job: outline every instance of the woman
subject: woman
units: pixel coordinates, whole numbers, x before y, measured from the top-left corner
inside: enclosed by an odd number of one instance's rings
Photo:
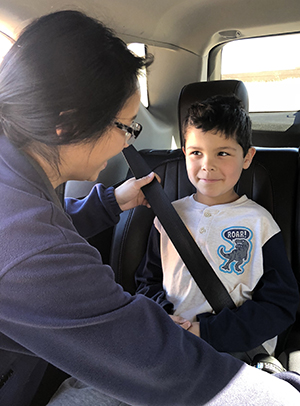
[[[53,247],[60,242],[52,235],[51,242],[34,234],[25,224],[28,208],[40,216],[39,220],[30,220],[43,236],[49,233],[43,227],[49,214],[52,226],[65,235],[61,245],[69,246],[72,238],[67,234],[75,231],[67,219],[60,219],[64,214],[54,189],[70,179],[85,180],[96,180],[100,171],[105,168],[107,160],[128,146],[129,139],[137,136],[141,127],[133,122],[139,108],[140,95],[137,83],[137,76],[141,68],[148,65],[151,61],[133,56],[122,42],[101,24],[75,12],[63,12],[44,17],[27,27],[4,60],[1,69],[1,121],[4,134],[7,138],[1,137],[3,157],[7,164],[8,149],[12,154],[12,162],[18,161],[20,171],[24,177],[24,186],[32,195],[25,208],[25,201],[21,195],[15,199],[21,202],[19,224],[32,238],[30,246],[40,253],[36,256],[28,246],[24,252],[39,259],[42,274],[47,278],[43,261],[53,255],[58,258],[59,254],[53,252]],[[146,203],[140,187],[151,181],[154,174],[138,181],[132,179],[115,190],[97,184],[89,198],[82,201],[66,200],[66,209],[81,235],[87,238],[116,223],[122,210]],[[7,205],[3,204],[3,216],[9,217],[9,200],[14,198],[7,193]],[[97,208],[97,217],[89,218],[92,204]],[[84,242],[76,236],[73,251]],[[41,258],[41,246],[46,247],[47,254]],[[15,185],[16,179],[11,178],[7,183]],[[59,280],[65,277],[56,275],[58,290]],[[28,182],[35,183],[33,189],[27,186]],[[74,255],[66,249],[64,255]],[[89,284],[89,277],[87,273],[84,277]],[[62,292],[66,292],[66,286],[62,286]],[[35,297],[34,289],[29,295]],[[20,228],[17,232],[21,237]],[[33,270],[34,266],[27,264]],[[63,254],[59,260],[63,261]]]
[[[117,189],[96,185],[89,196],[82,200],[67,200],[64,211],[54,191],[57,186],[71,179],[84,180],[95,180],[99,171],[105,167],[107,160],[123,149],[131,135],[137,135],[141,127],[133,122],[139,107],[137,76],[141,68],[150,62],[132,55],[122,41],[100,23],[78,12],[63,11],[40,18],[27,27],[4,59],[0,73],[0,108],[3,133],[0,137],[0,223],[1,264],[0,279],[0,348],[14,352],[37,356],[51,363],[97,391],[97,398],[91,404],[104,405],[111,395],[117,403],[123,402],[134,405],[170,405],[175,406],[204,404],[213,398],[212,404],[224,404],[234,396],[238,404],[245,405],[255,392],[259,392],[261,404],[266,404],[268,398],[274,406],[284,399],[300,399],[298,392],[286,383],[263,375],[229,356],[219,354],[201,340],[174,324],[160,307],[142,295],[132,297],[116,284],[110,267],[103,264],[98,251],[89,245],[85,239],[116,223],[122,210],[146,203],[139,188],[153,180],[153,174],[138,181],[130,180]],[[8,387],[10,377],[8,373],[4,388]]]

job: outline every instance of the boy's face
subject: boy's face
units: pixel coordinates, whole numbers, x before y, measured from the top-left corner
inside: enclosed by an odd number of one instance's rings
[[[255,148],[250,148],[245,157],[243,155],[243,149],[234,138],[228,138],[227,140],[221,132],[215,133],[211,131],[205,133],[200,129],[193,127],[189,127],[186,132],[186,142],[183,150],[186,156],[186,163],[189,180],[196,187],[197,191],[195,197],[197,201],[207,205],[214,205],[228,203],[236,200],[239,196],[234,192],[234,187],[241,175],[242,169],[247,169],[250,165],[255,152]]]

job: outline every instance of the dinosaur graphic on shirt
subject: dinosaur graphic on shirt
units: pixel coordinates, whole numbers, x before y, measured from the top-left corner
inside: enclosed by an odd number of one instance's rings
[[[244,273],[244,265],[249,262],[252,245],[251,241],[252,237],[252,231],[246,228],[236,227],[231,227],[222,231],[222,238],[230,244],[230,248],[226,250],[226,247],[223,245],[219,246],[218,250],[218,254],[224,261],[221,265],[219,269],[223,272],[230,273],[234,272],[238,275]]]

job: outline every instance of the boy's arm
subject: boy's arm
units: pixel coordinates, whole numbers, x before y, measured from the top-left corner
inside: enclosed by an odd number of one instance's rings
[[[197,316],[200,323],[200,336],[218,350],[226,352],[246,351],[256,347],[265,341],[272,338],[285,330],[294,322],[299,300],[299,295],[297,283],[285,253],[284,245],[281,233],[277,233],[263,246],[264,272],[253,293],[252,300],[248,300],[241,306],[235,310],[224,309],[217,315],[205,313]]]
[[[137,287],[136,293],[145,295],[153,300],[166,310],[169,314],[173,314],[173,304],[166,299],[166,294],[163,288],[163,276],[160,252],[160,234],[153,224],[150,233],[147,248],[145,255],[139,267],[136,272],[135,278]]]

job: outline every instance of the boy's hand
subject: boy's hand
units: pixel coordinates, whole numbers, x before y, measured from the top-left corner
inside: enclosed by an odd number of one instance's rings
[[[186,330],[188,330],[192,325],[192,323],[191,322],[187,320],[182,317],[178,316],[170,315],[171,318],[175,323],[176,324],[180,326]]]
[[[144,205],[150,207],[142,191],[141,192],[141,187],[146,185],[152,181],[155,175],[152,171],[150,174],[144,177],[139,179],[131,178],[115,189],[115,197],[122,211],[128,210],[135,207],[140,205]]]
[[[188,331],[192,333],[198,337],[200,337],[200,326],[199,322],[193,322],[190,328],[188,328]]]

